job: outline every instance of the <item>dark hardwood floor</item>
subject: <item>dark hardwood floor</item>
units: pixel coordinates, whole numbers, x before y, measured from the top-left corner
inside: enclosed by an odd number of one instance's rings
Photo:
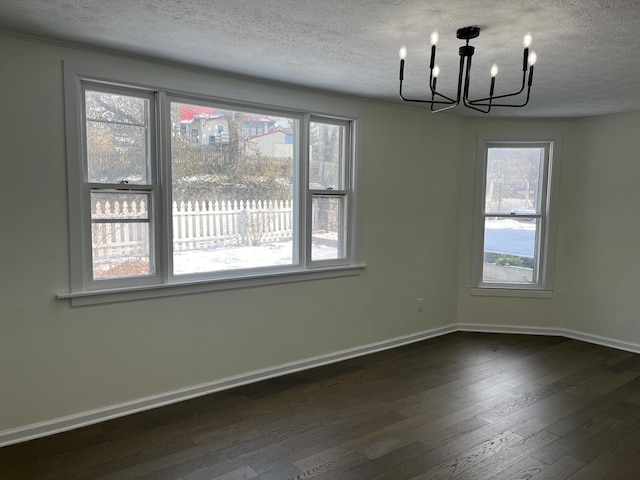
[[[493,334],[455,333],[415,344],[207,396],[77,430],[0,449],[0,476],[1,480],[50,479],[318,479],[420,479],[495,480],[518,479],[640,479],[640,355],[557,337]]]

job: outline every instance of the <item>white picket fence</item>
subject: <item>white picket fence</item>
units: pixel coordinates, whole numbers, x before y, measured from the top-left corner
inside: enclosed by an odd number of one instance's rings
[[[222,202],[205,200],[192,202],[174,202],[172,210],[173,246],[174,251],[184,251],[229,246],[256,245],[292,239],[293,227],[293,210],[291,201],[230,201]],[[149,223],[135,220],[146,218],[146,205],[142,202],[130,202],[96,203],[92,209],[93,258],[119,256],[144,255],[149,253]]]
[[[145,221],[148,216],[146,205],[144,201],[134,201],[96,202],[92,207],[91,215],[92,219],[92,253],[94,259],[116,256],[134,256],[138,255],[149,256],[149,233],[150,223]]]
[[[253,201],[201,202],[173,203],[173,239],[174,251],[179,251],[235,245],[256,245],[292,239],[292,202],[276,201]]]

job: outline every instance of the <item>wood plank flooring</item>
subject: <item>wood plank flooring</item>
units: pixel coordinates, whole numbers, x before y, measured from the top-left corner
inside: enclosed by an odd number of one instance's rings
[[[557,337],[465,333],[459,332],[395,349],[242,387],[65,433],[0,449],[0,476],[1,480],[74,479],[232,480],[241,479],[345,479],[352,480],[451,479],[462,480],[557,479],[640,479],[640,355]]]

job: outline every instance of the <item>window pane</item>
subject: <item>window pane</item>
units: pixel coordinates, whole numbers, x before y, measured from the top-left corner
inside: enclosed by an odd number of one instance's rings
[[[87,91],[85,94],[87,166],[89,183],[118,183],[123,181],[139,184],[149,184],[148,164],[149,154],[149,126],[147,118],[148,100],[101,92]]]
[[[310,129],[309,180],[311,189],[344,189],[343,176],[345,148],[344,144],[346,136],[346,127],[342,125],[314,122],[310,122]]]
[[[212,107],[171,102],[172,135],[171,142],[172,196],[173,206],[173,253],[174,275],[285,265],[295,264],[293,236],[293,186],[294,156],[298,125],[296,119],[262,114],[226,110]]]
[[[113,123],[139,125],[146,125],[147,119],[148,100],[141,98],[105,92],[87,90],[85,93],[85,108],[87,120],[93,120]]]
[[[145,220],[149,219],[148,209],[149,199],[149,193],[145,192],[125,192],[91,191],[91,218],[96,221],[105,220],[138,219]]]
[[[144,276],[148,276],[154,273],[152,267],[150,233],[151,223],[148,216],[148,193],[130,193],[92,192],[91,198],[92,202],[91,212],[92,226],[92,270],[94,279],[105,279]]]
[[[346,258],[345,240],[345,198],[342,196],[314,196],[312,204],[312,240],[311,257],[312,261]]]
[[[540,201],[542,193],[542,171],[545,149],[541,147],[501,148],[492,147],[487,149],[487,166],[485,208],[486,213],[513,213],[536,214],[540,213]]]
[[[148,154],[146,136],[146,128],[107,124],[87,121],[87,146],[88,178],[90,183],[114,183],[126,182],[134,184],[148,184],[147,163]]]
[[[483,272],[482,281],[486,283],[500,283],[531,284],[537,282],[537,243],[539,228],[539,219],[522,217],[517,219],[488,217],[485,221],[484,252]]]

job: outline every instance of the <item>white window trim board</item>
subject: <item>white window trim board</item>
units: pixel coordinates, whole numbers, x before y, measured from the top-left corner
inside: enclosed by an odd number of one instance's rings
[[[221,98],[211,95],[212,91],[218,93],[216,85],[187,82],[189,87],[198,86],[193,92],[183,93],[181,81],[173,77],[159,78],[146,72],[144,68],[116,69],[97,63],[76,64],[64,62],[65,122],[67,137],[68,189],[70,242],[69,247],[71,277],[70,290],[56,295],[60,299],[71,299],[72,306],[85,305],[258,286],[354,275],[358,275],[365,266],[360,257],[359,238],[361,223],[357,209],[357,174],[361,161],[356,152],[361,145],[359,113],[348,107],[339,109],[334,115],[304,109],[304,102],[293,109],[286,100],[285,106],[265,105],[259,102],[237,101],[232,98]],[[306,161],[308,153],[305,148],[309,136],[307,125],[308,121],[341,122],[350,126],[351,135],[347,147],[351,158],[344,167],[347,180],[345,199],[349,220],[345,242],[349,253],[347,259],[309,262],[305,232],[303,226],[311,221],[303,208],[294,219],[294,228],[298,230],[296,248],[302,263],[286,268],[247,270],[240,272],[221,272],[205,278],[196,276],[183,279],[170,275],[171,260],[168,231],[170,211],[169,195],[165,195],[157,203],[161,220],[154,230],[156,235],[156,264],[160,266],[161,275],[144,285],[138,285],[132,282],[128,285],[88,282],[86,259],[91,257],[90,246],[82,234],[87,229],[87,199],[82,187],[87,177],[83,167],[82,83],[86,80],[91,83],[119,86],[135,92],[138,88],[142,92],[158,91],[156,98],[158,119],[156,129],[161,129],[168,120],[168,99],[184,100],[190,98],[253,110],[267,110],[297,117],[300,123],[300,144],[297,153],[299,160],[295,172],[298,184],[294,192],[294,197],[301,207],[309,203],[307,181]],[[161,136],[159,143],[159,155],[168,155],[169,139]],[[155,179],[163,185],[167,185],[167,178]],[[219,90],[226,94],[225,86]],[[161,163],[167,164],[166,156]],[[164,175],[162,167],[159,174]]]
[[[560,163],[562,148],[561,138],[556,134],[525,134],[493,135],[489,136],[479,135],[477,139],[473,229],[472,238],[472,260],[470,282],[470,295],[498,296],[511,296],[551,298],[553,289],[558,207],[560,182]],[[546,186],[548,198],[546,225],[541,226],[545,235],[542,247],[543,256],[541,264],[540,283],[535,285],[503,284],[495,284],[487,285],[482,283],[483,237],[484,228],[483,205],[482,195],[484,191],[486,180],[486,156],[488,144],[495,144],[519,146],[549,144],[548,168]]]

